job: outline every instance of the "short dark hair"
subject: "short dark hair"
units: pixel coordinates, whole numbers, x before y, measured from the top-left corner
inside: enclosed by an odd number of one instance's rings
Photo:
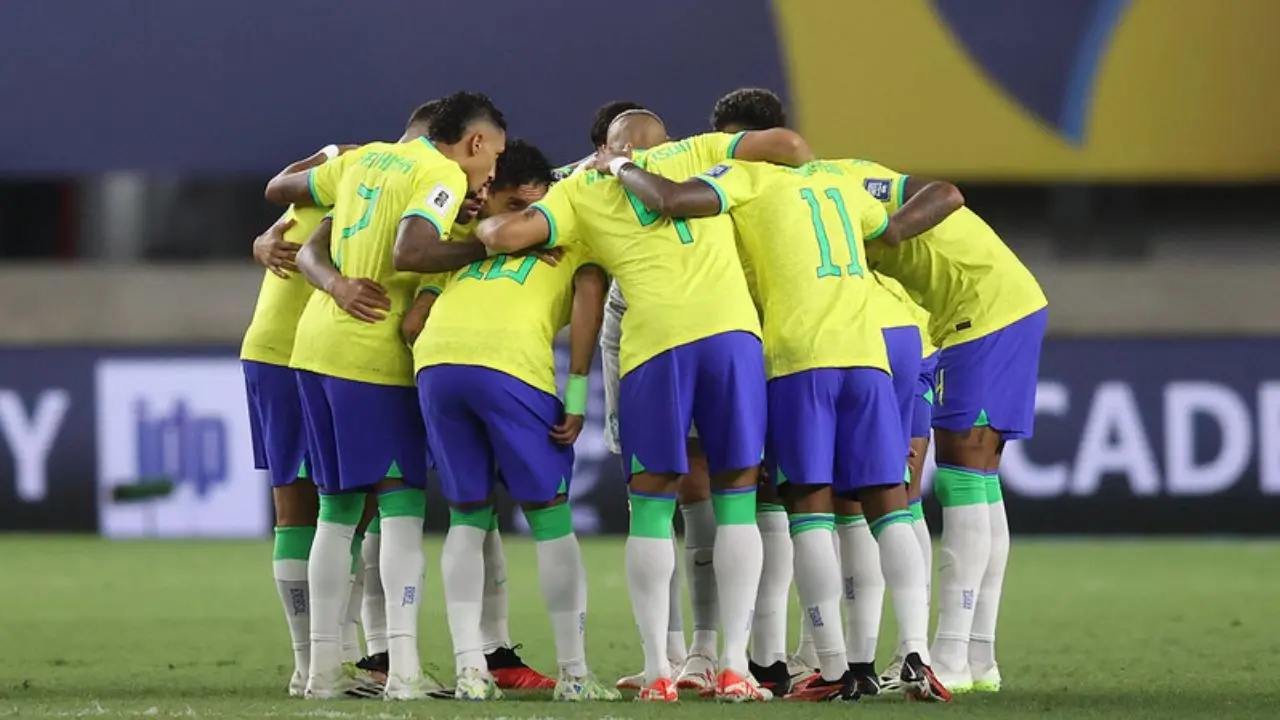
[[[785,127],[787,123],[786,111],[780,98],[770,90],[759,88],[742,88],[729,93],[716,102],[711,117],[712,127],[717,131],[722,131],[726,126],[739,125],[744,129],[754,131]]]
[[[640,104],[630,101],[615,100],[604,104],[595,111],[590,130],[590,138],[593,148],[606,144],[609,127],[614,119],[619,115],[630,110],[642,110],[646,109]]]
[[[433,117],[438,113],[443,104],[442,99],[435,99],[421,105],[414,109],[409,118],[406,124],[406,130],[412,129],[415,125],[424,127],[428,125]]]
[[[459,143],[470,123],[485,119],[504,131],[508,128],[504,116],[487,96],[481,93],[457,92],[426,104],[421,109],[431,107],[427,120],[428,139],[446,144]]]
[[[545,155],[535,146],[521,139],[509,139],[503,152],[499,155],[494,176],[490,186],[492,190],[520,187],[527,184],[539,184],[550,185],[553,179],[553,170]]]

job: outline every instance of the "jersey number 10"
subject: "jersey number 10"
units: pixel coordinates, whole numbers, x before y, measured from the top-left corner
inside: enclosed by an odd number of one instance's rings
[[[817,278],[841,277],[841,269],[832,261],[832,251],[826,228],[822,218],[822,207],[820,201],[812,188],[802,188],[799,193],[809,206],[814,232],[818,243],[821,263],[817,269]],[[845,267],[845,271],[849,276],[864,277],[864,272],[859,260],[857,242],[843,197],[837,188],[828,188],[823,194],[835,206],[841,223],[845,241],[849,250],[850,263]]]
[[[497,255],[490,259],[477,261],[468,266],[458,277],[459,280],[469,278],[483,280],[510,279],[523,286],[531,271],[539,260],[532,256],[521,258],[519,266],[514,269],[505,268],[507,261],[516,259],[505,255]],[[489,265],[488,269],[484,270],[485,263]]]

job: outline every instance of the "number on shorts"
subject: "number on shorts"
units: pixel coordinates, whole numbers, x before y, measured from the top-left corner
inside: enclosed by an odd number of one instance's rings
[[[628,201],[635,212],[640,225],[645,228],[661,219],[659,214],[648,209],[630,190],[625,191]],[[685,245],[693,243],[694,239],[687,220],[683,218],[674,218],[672,222],[681,243]]]
[[[538,261],[536,257],[524,257],[516,268],[512,269],[505,267],[508,260],[513,259],[506,255],[498,255],[486,260],[476,261],[469,266],[459,276],[459,280],[468,278],[482,280],[510,279],[521,285],[525,283],[531,271]],[[487,270],[483,267],[488,264]]]
[[[365,211],[356,223],[342,229],[334,261],[336,267],[341,270],[342,253],[345,241],[364,229],[370,224],[380,192],[380,187],[370,187],[360,184],[357,189],[357,195],[366,201]]]
[[[829,237],[823,220],[821,202],[812,188],[804,188],[799,191],[801,196],[809,206],[816,239],[819,246],[820,264],[817,269],[817,276],[821,278],[842,276],[841,269],[833,261]],[[849,264],[844,268],[848,276],[864,277],[864,272],[859,260],[857,249],[857,238],[854,233],[845,202],[839,190],[835,188],[829,188],[824,191],[825,197],[835,206],[840,220],[850,258]]]

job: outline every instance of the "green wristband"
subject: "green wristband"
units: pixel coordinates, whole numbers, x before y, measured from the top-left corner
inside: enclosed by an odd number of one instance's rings
[[[564,405],[566,414],[585,415],[588,387],[588,376],[571,374],[568,379],[565,390]]]

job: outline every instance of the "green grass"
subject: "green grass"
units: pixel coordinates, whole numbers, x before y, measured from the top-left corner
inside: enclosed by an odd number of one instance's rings
[[[1015,542],[1001,624],[1000,657],[1007,690],[995,696],[963,696],[951,707],[910,705],[895,699],[868,699],[854,707],[775,702],[767,706],[730,707],[688,698],[677,708],[624,703],[569,706],[527,696],[492,704],[345,702],[322,704],[286,698],[283,690],[291,666],[286,629],[270,577],[270,545],[265,542],[112,542],[82,538],[0,537],[0,717],[65,717],[506,718],[510,719],[703,717],[800,719],[859,712],[879,718],[980,717],[993,720],[1053,714],[1054,718],[1259,718],[1280,716],[1280,624],[1276,612],[1280,589],[1280,544],[1232,542]],[[620,540],[593,540],[583,544],[591,582],[588,654],[596,673],[607,680],[639,668],[640,655],[625,589]],[[512,630],[530,663],[545,670],[554,667],[554,651],[538,588],[532,545],[516,539],[508,542]],[[424,660],[449,669],[452,665],[438,576],[438,540],[429,541],[429,601],[422,618]]]

